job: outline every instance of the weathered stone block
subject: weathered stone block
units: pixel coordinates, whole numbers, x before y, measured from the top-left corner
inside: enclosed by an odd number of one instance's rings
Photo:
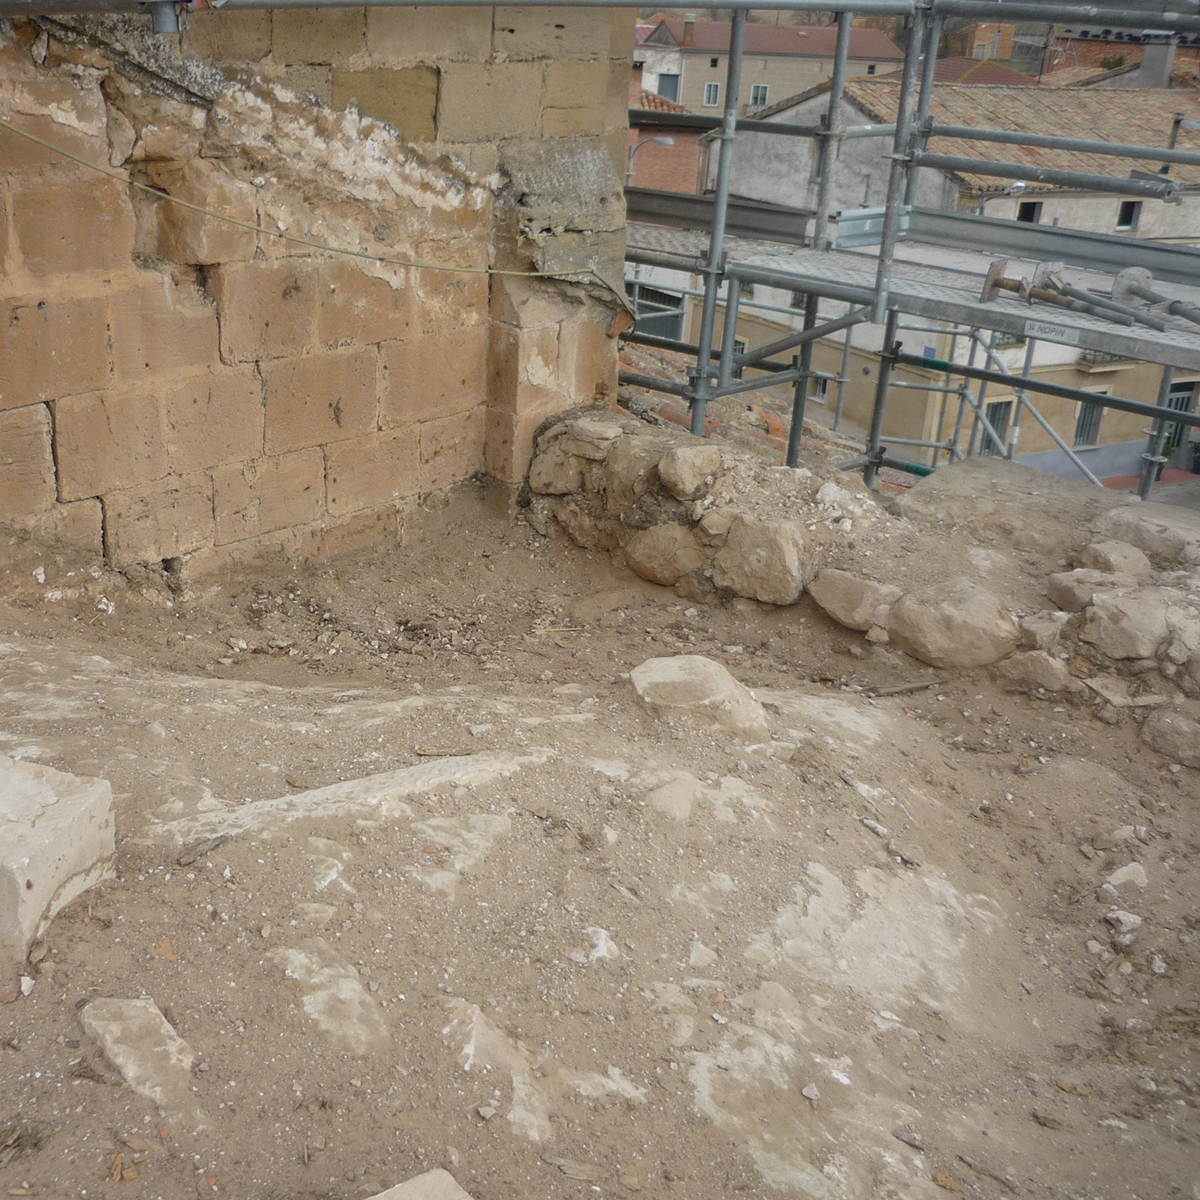
[[[280,10],[273,13],[272,54],[277,62],[286,64],[323,63],[346,66],[355,56],[364,52],[366,27],[365,10],[360,8],[332,8],[308,10]]]
[[[312,341],[319,288],[317,267],[301,262],[284,262],[271,266],[255,263],[216,267],[210,274],[210,289],[216,301],[220,323],[222,357],[231,362],[248,362],[303,352]]]
[[[493,49],[497,55],[510,59],[547,59],[607,57],[612,37],[612,21],[609,9],[545,9],[518,7],[497,7],[494,11]]]
[[[672,586],[704,565],[707,560],[705,554],[689,529],[680,525],[660,524],[637,533],[624,548],[628,565],[640,577],[664,586]]]
[[[260,68],[265,76],[271,78],[298,98],[315,97],[318,102],[328,107],[332,107],[332,68],[328,65],[310,65],[292,64],[272,67],[269,63],[264,63]]]
[[[166,434],[170,469],[177,474],[186,474],[197,470],[249,459],[263,452],[264,411],[261,379],[252,367],[221,368],[186,381],[167,393],[165,399]]]
[[[752,694],[721,665],[703,656],[683,655],[647,660],[631,671],[630,679],[639,700],[665,721],[690,720],[712,728],[719,728],[758,742],[769,741],[770,733],[765,711]]]
[[[105,551],[110,564],[117,568],[135,564],[153,564],[194,551],[212,543],[214,532],[212,480],[206,472],[185,477],[172,476],[142,488],[109,493],[105,497]]]
[[[1178,712],[1160,711],[1153,714],[1143,725],[1141,736],[1144,743],[1171,760],[1193,768],[1200,768],[1200,722]]]
[[[418,62],[443,62],[462,58],[484,60],[491,55],[492,13],[490,8],[375,7],[367,9],[367,50],[374,62],[387,66],[398,66]]]
[[[1153,573],[1153,567],[1149,559],[1142,551],[1128,543],[1110,540],[1091,543],[1081,551],[1076,560],[1079,567],[1123,575],[1138,579],[1145,578]]]
[[[532,492],[539,495],[565,495],[581,491],[583,484],[583,465],[576,456],[570,455],[560,440],[536,455],[529,468],[529,485]]]
[[[327,508],[331,515],[337,516],[397,501],[416,494],[420,489],[420,461],[418,433],[412,427],[376,434],[331,445],[326,449],[325,458]]]
[[[194,1093],[191,1074],[196,1058],[191,1048],[175,1031],[151,999],[126,999],[93,999],[79,1014],[84,1031],[97,1042],[112,1066],[120,1072],[127,1085],[194,1132],[206,1128],[207,1122]]]
[[[118,293],[111,300],[111,334],[114,375],[118,384],[159,381],[172,371],[219,365],[218,332],[215,307],[193,288],[176,288],[168,277],[163,276],[149,286]]]
[[[886,624],[886,619],[881,622],[876,615],[879,609],[888,607],[901,597],[899,588],[859,577],[839,569],[825,569],[818,572],[808,587],[809,593],[823,611],[843,626],[863,632],[875,624]]]
[[[437,136],[436,121],[439,73],[436,67],[420,65],[401,69],[379,68],[352,71],[334,67],[331,78],[333,107],[340,109],[355,101],[363,115],[387,122],[395,127],[404,138],[416,141],[431,141]]]
[[[533,454],[533,435],[548,414],[538,411],[515,413],[489,408],[487,412],[485,457],[486,471],[493,478],[506,484],[516,484],[523,480],[530,467]]]
[[[976,667],[996,662],[1015,649],[1020,639],[1019,629],[994,596],[970,580],[953,580],[946,584],[934,586],[904,595],[890,610],[888,633],[903,651],[935,667]]]
[[[609,67],[608,61],[560,60],[551,61],[547,67],[542,131],[545,136],[569,136],[601,133],[606,129]]]
[[[481,407],[456,416],[425,422],[419,428],[421,464],[421,494],[428,494],[469,478],[482,471],[484,466],[483,453],[485,425],[485,410]]]
[[[471,1200],[469,1194],[461,1188],[450,1174],[441,1168],[424,1173],[375,1196],[369,1200]]]
[[[53,275],[98,270],[108,271],[130,267],[137,227],[126,187],[115,180],[88,178],[64,182],[28,182],[13,189],[10,200],[15,240],[26,270],[35,275]]]
[[[114,876],[115,832],[111,787],[106,780],[75,776],[36,764],[0,757],[0,962],[25,960],[30,943],[38,937],[52,917],[92,884]]]
[[[1064,662],[1041,649],[1014,653],[994,668],[997,679],[1004,685],[1012,689],[1039,690],[1054,693],[1065,691],[1084,691],[1084,685],[1071,675]]]
[[[1097,593],[1113,588],[1130,584],[1131,580],[1103,571],[1087,568],[1082,568],[1067,572],[1057,572],[1048,577],[1046,591],[1049,598],[1059,610],[1071,613],[1080,612],[1090,604]]]
[[[376,353],[372,347],[318,353],[281,361],[264,369],[266,405],[265,438],[266,453],[272,455],[364,435],[376,428]]]
[[[609,10],[610,16],[610,33],[608,56],[614,59],[630,59],[634,49],[636,33],[637,15],[637,8],[614,8]],[[626,70],[626,95],[628,91],[628,70]]]
[[[216,544],[221,545],[316,520],[322,511],[324,490],[324,461],[320,450],[311,449],[276,457],[259,459],[220,468],[214,474],[214,509],[216,524]]]
[[[1124,591],[1103,592],[1094,596],[1086,614],[1084,627],[1080,632],[1081,639],[1094,644],[1100,652],[1113,659],[1140,659],[1153,657],[1170,636],[1166,610],[1172,594],[1159,589],[1146,588]]]
[[[1150,502],[1116,506],[1096,519],[1092,527],[1105,537],[1131,544],[1148,554],[1159,555],[1169,560],[1191,564],[1200,563],[1200,515],[1186,507]]]
[[[52,300],[31,297],[9,300],[0,307],[0,360],[5,365],[0,373],[0,410],[24,406],[105,387],[110,377],[105,304],[102,299]]]
[[[766,520],[743,514],[734,523],[713,561],[713,581],[717,587],[729,589],[738,595],[778,605],[788,605],[797,601],[815,570],[812,553],[798,520],[776,519]]]
[[[156,394],[133,391],[112,391],[68,398],[54,403],[55,439],[59,494],[62,500],[77,500],[143,484],[163,477],[168,470],[163,406]]]
[[[451,325],[421,338],[385,343],[381,346],[380,424],[384,429],[441,418],[480,406],[485,402],[488,359],[488,326],[482,322],[472,325]]]
[[[573,376],[569,386],[575,402],[584,403],[615,398],[617,393],[618,355],[617,338],[607,335],[614,313],[612,309],[593,303],[582,307],[576,315],[562,323],[560,335],[560,357],[573,361]]]
[[[0,413],[0,522],[18,524],[51,508],[57,499],[55,468],[52,449],[52,431],[49,411],[45,405],[34,405]]]
[[[673,448],[667,451],[659,461],[658,470],[661,481],[670,493],[680,500],[694,500],[706,493],[720,471],[722,459],[719,447],[710,445],[693,445]]]
[[[541,109],[542,67],[540,63],[453,63],[442,67],[438,122],[439,140],[454,142],[469,142],[493,139],[535,136],[539,131]]]
[[[412,283],[399,277],[392,278],[370,274],[343,260],[333,260],[320,264],[318,281],[317,338],[324,345],[375,343],[405,338],[412,330],[416,301]]]
[[[174,262],[205,265],[245,261],[253,256],[258,241],[254,230],[235,226],[165,199],[157,204],[158,252]],[[154,163],[148,171],[149,182],[179,200],[223,213],[253,226],[256,222],[256,200],[253,188],[235,177],[222,164],[207,159],[195,158],[185,162]],[[229,15],[245,16],[260,15],[256,11]]]
[[[68,503],[58,503],[44,513],[33,527],[39,536],[51,543],[99,558],[103,556],[103,512],[100,500],[94,498]]]
[[[257,62],[270,53],[272,41],[271,14],[266,10],[235,10],[220,12],[198,10],[189,12],[187,18],[188,27],[182,36],[183,55],[221,63],[244,63]]]

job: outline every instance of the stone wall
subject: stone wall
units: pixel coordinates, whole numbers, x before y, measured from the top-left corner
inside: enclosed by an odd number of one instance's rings
[[[624,158],[625,80],[612,105],[609,87],[632,44],[632,15],[613,11],[363,9],[195,14],[178,44],[151,35],[142,17],[16,22],[0,44],[0,118],[84,160],[73,162],[0,126],[0,355],[0,524],[125,566],[163,563],[195,572],[276,552],[308,558],[394,533],[418,499],[483,472],[509,484],[524,477],[534,429],[552,412],[615,393],[616,345],[608,330],[621,301],[601,280],[620,278],[624,226],[618,165]],[[277,233],[362,254],[356,258],[279,238]],[[233,216],[241,226],[212,218],[187,204]],[[567,279],[529,278],[529,272],[573,273]]]

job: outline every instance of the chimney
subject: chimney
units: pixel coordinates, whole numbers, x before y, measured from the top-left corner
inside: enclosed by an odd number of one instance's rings
[[[695,28],[696,14],[693,12],[685,13],[684,20],[684,28],[683,45],[687,48],[695,45]]]
[[[1136,76],[1136,86],[1144,88],[1169,88],[1176,55],[1176,39],[1172,34],[1153,31],[1146,31],[1143,35],[1144,48],[1142,61]]]

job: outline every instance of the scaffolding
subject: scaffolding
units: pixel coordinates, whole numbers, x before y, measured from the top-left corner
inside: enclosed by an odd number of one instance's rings
[[[700,327],[695,344],[631,333],[630,340],[695,355],[684,385],[622,371],[621,382],[677,394],[688,402],[692,433],[703,437],[708,404],[757,388],[790,384],[793,394],[786,463],[798,467],[810,383],[816,378],[837,379],[839,421],[854,326],[868,322],[883,326],[883,344],[864,454],[841,466],[860,470],[873,488],[883,466],[924,473],[942,461],[954,461],[975,450],[1014,458],[1024,413],[1036,421],[1086,479],[1101,482],[1037,408],[1034,396],[1050,396],[1146,416],[1150,420],[1138,492],[1145,499],[1160,468],[1170,427],[1200,427],[1200,415],[1169,407],[1170,388],[1175,368],[1200,369],[1200,312],[1149,287],[1159,278],[1200,285],[1200,256],[1166,244],[1054,229],[1011,230],[1012,223],[913,208],[919,174],[923,167],[1171,202],[1180,186],[1163,173],[1122,177],[933,153],[926,148],[931,137],[1048,148],[1171,164],[1200,165],[1200,152],[937,123],[930,119],[934,59],[946,17],[977,17],[990,20],[1103,21],[1105,26],[1195,32],[1200,18],[1189,14],[985,0],[932,0],[910,4],[861,3],[805,3],[803,7],[838,12],[838,36],[824,120],[817,126],[753,121],[753,132],[814,139],[816,204],[808,247],[732,260],[726,251],[735,138],[749,124],[738,116],[747,9],[733,8],[723,117],[710,135],[720,144],[707,248],[701,254],[679,254],[630,248],[626,261],[688,272],[703,281]],[[896,245],[919,224],[937,227],[939,215],[956,222],[957,244],[1087,263],[1125,265],[1111,296],[1081,290],[1039,267],[1032,285],[989,273],[990,295],[969,299],[951,284],[897,272]],[[828,229],[837,144],[844,139],[884,134],[893,137],[886,198],[881,210],[872,210],[880,247],[872,276],[865,275],[862,258],[831,251]],[[851,26],[856,13],[906,13],[911,21],[894,125],[846,126],[842,115]],[[1157,405],[1047,382],[1031,375],[1037,337],[1100,352],[1113,351],[1163,367]],[[805,295],[802,329],[740,354],[735,342],[742,287],[753,282]],[[882,432],[890,393],[905,386],[943,395],[937,433],[930,439],[885,438]],[[968,363],[903,353],[899,334],[924,327],[903,324],[905,316],[941,321],[935,332],[969,340]],[[837,377],[812,371],[812,349],[816,340],[844,330],[842,369]],[[1012,388],[1016,405],[1007,430],[994,428],[984,404],[990,383]],[[1003,331],[1027,336],[1023,368],[1015,373],[997,356],[996,335]],[[942,374],[945,383],[925,385],[892,380],[897,365]],[[929,465],[914,463],[888,453],[890,445],[928,450]],[[822,299],[846,303],[846,315],[820,323],[817,309]],[[717,307],[725,301],[723,344],[715,346]],[[951,435],[944,431],[954,396],[958,401]],[[767,373],[739,379],[750,365]],[[972,415],[964,450],[966,414]],[[1048,311],[1052,319],[1028,322]]]

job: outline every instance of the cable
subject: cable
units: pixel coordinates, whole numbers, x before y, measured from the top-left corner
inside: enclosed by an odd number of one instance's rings
[[[597,282],[617,299],[623,309],[630,309],[627,298],[591,266],[575,272],[526,271],[491,268],[475,268],[406,260],[328,245],[285,232],[273,230],[204,207],[171,195],[159,189],[87,160],[36,135],[20,129],[0,116],[0,126],[58,155],[119,182],[142,190],[160,200],[164,200],[208,217],[254,232],[324,252],[360,259],[379,264],[428,270],[493,276],[554,279],[569,282],[579,282],[571,276],[583,276]]]

